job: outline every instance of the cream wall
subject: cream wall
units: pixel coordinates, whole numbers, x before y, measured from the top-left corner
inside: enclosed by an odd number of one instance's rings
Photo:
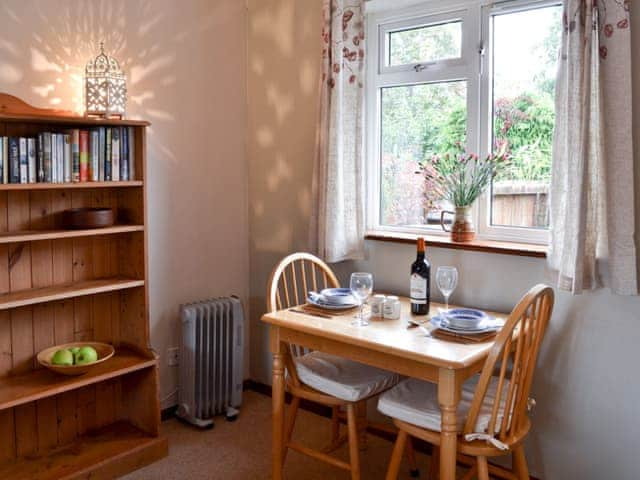
[[[152,121],[148,136],[148,188],[151,342],[162,357],[168,347],[179,345],[179,305],[184,302],[217,295],[239,294],[246,299],[248,292],[248,264],[247,175],[245,147],[246,119],[246,6],[239,0],[57,0],[3,0],[0,4],[0,90],[16,95],[37,106],[76,110],[82,105],[81,83],[84,64],[96,50],[99,41],[104,40],[108,51],[121,61],[128,76],[129,95],[128,112],[130,117]],[[161,357],[161,395],[164,407],[176,402],[177,368],[168,368]]]
[[[251,338],[252,367],[251,376],[264,381],[269,377],[269,355],[266,347],[266,329],[258,319],[264,310],[266,285],[271,270],[277,261],[289,252],[306,249],[308,242],[308,220],[311,208],[311,194],[312,160],[314,154],[320,43],[320,2],[312,0],[249,0],[248,45],[248,135],[250,244],[249,248],[251,272],[250,280]]]
[[[254,0],[249,2],[249,93],[250,243],[252,325],[251,375],[254,379],[270,384],[270,357],[266,330],[258,321],[265,304],[265,286],[270,270],[281,257],[292,251],[306,248],[308,235],[308,205],[317,113],[314,94],[301,85],[317,83],[321,0]],[[636,456],[640,437],[638,351],[640,335],[640,297],[621,298],[602,291],[577,297],[559,293],[555,311],[542,353],[534,391],[538,404],[534,416],[535,427],[527,449],[532,469],[539,478],[552,480],[591,479],[633,480],[640,477]],[[429,249],[432,265],[454,264],[461,270],[461,283],[453,297],[456,302],[499,310],[509,310],[529,287],[545,280],[544,260],[443,249]],[[415,255],[413,247],[369,241],[367,261],[335,266],[344,283],[352,270],[373,271],[379,290],[407,294],[407,270]],[[634,111],[640,116],[640,61],[634,67],[635,80]],[[634,20],[634,61],[640,53],[640,21]]]

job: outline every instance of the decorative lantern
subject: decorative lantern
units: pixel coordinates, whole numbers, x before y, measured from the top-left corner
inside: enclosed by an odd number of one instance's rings
[[[106,55],[104,51],[104,43],[100,42],[100,55],[88,62],[85,71],[85,111],[87,116],[114,117],[122,118],[125,114],[126,100],[126,81],[125,76],[118,63],[114,58]]]

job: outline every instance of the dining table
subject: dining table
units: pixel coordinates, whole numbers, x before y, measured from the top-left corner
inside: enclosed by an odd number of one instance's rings
[[[264,314],[262,320],[270,326],[270,349],[273,356],[272,383],[272,479],[279,480],[283,478],[284,423],[285,415],[285,358],[290,344],[339,356],[414,378],[437,384],[438,400],[441,409],[440,478],[444,480],[454,480],[456,472],[457,428],[457,408],[460,401],[462,383],[481,370],[494,342],[493,338],[480,342],[462,342],[431,335],[422,328],[407,328],[411,322],[421,323],[429,320],[430,316],[437,314],[444,306],[437,303],[431,303],[429,316],[412,316],[409,298],[400,298],[401,310],[399,319],[371,318],[368,326],[352,325],[352,315],[318,314],[298,308],[287,309]],[[486,312],[492,316],[506,320],[506,313]]]

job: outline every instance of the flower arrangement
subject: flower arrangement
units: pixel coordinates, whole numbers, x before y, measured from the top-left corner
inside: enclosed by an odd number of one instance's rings
[[[432,208],[435,202],[442,200],[448,201],[457,208],[471,206],[476,199],[482,194],[496,176],[508,165],[509,159],[506,142],[495,152],[481,160],[477,154],[467,153],[436,155],[420,164],[419,169],[416,173],[424,176],[425,188],[425,203],[428,208]]]

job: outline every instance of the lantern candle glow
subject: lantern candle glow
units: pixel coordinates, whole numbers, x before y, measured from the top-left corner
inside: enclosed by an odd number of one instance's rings
[[[126,99],[127,94],[126,87],[126,78],[117,61],[112,57],[106,55],[104,51],[104,45],[101,41],[99,55],[87,63],[85,71],[85,112],[86,116],[113,117],[121,118],[125,115]]]

